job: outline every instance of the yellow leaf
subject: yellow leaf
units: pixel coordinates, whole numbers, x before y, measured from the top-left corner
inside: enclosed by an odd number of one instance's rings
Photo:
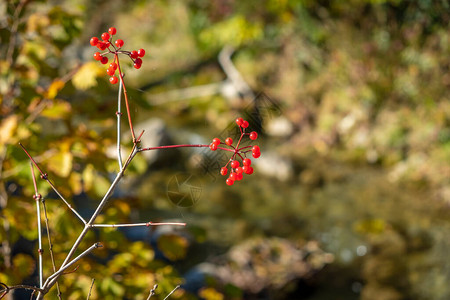
[[[86,90],[97,85],[96,77],[106,74],[105,70],[99,66],[98,62],[89,62],[84,64],[72,78],[72,82],[75,88],[82,90]]]
[[[14,268],[15,272],[14,271],[15,275],[22,279],[25,278],[33,273],[35,266],[34,259],[30,256],[26,254],[18,254],[14,256],[13,261]]]
[[[18,116],[16,115],[11,115],[1,121],[0,126],[0,144],[6,144],[7,142],[11,143],[12,138],[17,128],[18,122]]]
[[[67,102],[62,100],[55,100],[53,103],[48,106],[42,111],[41,115],[46,117],[50,119],[58,119],[65,118],[70,115],[72,109],[70,103]]]
[[[216,290],[214,288],[208,287],[210,288],[204,288],[200,290],[199,295],[201,297],[207,300],[222,300],[224,299],[224,295],[220,293]]]
[[[81,174],[77,173],[71,173],[69,179],[69,185],[72,190],[74,194],[80,194],[82,191],[82,179]]]
[[[55,79],[51,84],[47,90],[46,93],[46,98],[50,99],[54,99],[59,91],[64,87],[65,83],[62,81],[58,79]]]
[[[92,188],[93,183],[94,179],[94,174],[95,170],[93,165],[92,164],[88,164],[85,168],[82,174],[83,184],[84,191],[90,191]]]
[[[72,161],[73,157],[71,153],[68,151],[64,151],[66,152],[61,152],[51,157],[48,163],[48,169],[57,175],[61,177],[67,177],[70,173],[72,169]]]

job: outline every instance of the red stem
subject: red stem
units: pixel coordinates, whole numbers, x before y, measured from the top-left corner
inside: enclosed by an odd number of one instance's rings
[[[117,60],[119,75],[123,88],[125,101],[128,119],[131,133],[133,139],[133,143],[137,143],[138,142],[136,139],[132,122],[130,113],[129,104],[126,87],[124,82],[123,77],[121,70],[120,63],[117,53],[115,53],[115,60]]]
[[[179,145],[169,145],[153,147],[143,148],[138,151],[145,151],[163,149],[177,148],[192,147],[199,148],[204,147],[208,147],[211,145],[203,144],[183,144]],[[222,147],[218,147],[218,149],[225,150],[225,151],[234,152],[234,150]]]

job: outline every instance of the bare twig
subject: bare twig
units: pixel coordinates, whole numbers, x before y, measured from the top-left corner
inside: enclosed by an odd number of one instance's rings
[[[42,197],[41,202],[43,207],[45,223],[46,225],[47,236],[49,245],[49,251],[51,259],[52,264],[53,272],[56,272],[56,266],[54,257],[53,252],[53,246],[50,231],[49,224],[49,220],[47,215],[47,211],[45,201],[44,197],[43,199]],[[59,299],[61,300],[61,293],[58,281],[56,284],[57,290],[57,294]]]
[[[155,290],[157,289],[158,285],[159,284],[155,284],[151,290],[150,291],[148,298],[145,300],[149,300],[154,294],[155,296]]]
[[[35,292],[43,292],[43,290],[39,288],[32,286],[27,285],[23,285],[7,286],[6,284],[2,283],[0,283],[0,286],[4,287],[0,290],[1,296],[0,294],[0,299],[4,299],[2,298],[11,291],[17,289],[21,289],[32,290]]]
[[[50,286],[46,288],[46,285],[51,282],[54,282],[54,280],[57,280],[60,275],[64,274],[64,271],[74,264],[82,258],[97,248],[101,247],[103,246],[99,243],[95,243],[71,261],[64,266],[62,267],[56,272],[47,278],[46,282],[44,284],[43,288],[44,290],[48,290],[51,286]]]
[[[73,208],[61,194],[56,188],[52,182],[49,179],[47,174],[43,172],[36,162],[21,143],[19,143],[19,144],[30,159],[34,165],[38,169],[41,174],[41,178],[47,181],[48,185],[49,184],[53,190],[59,197],[80,220],[85,224],[86,224],[86,222],[82,216]]]
[[[123,83],[121,79],[118,94],[118,108],[116,113],[117,117],[117,156],[120,169],[120,171],[123,167],[121,152],[121,118],[122,114],[121,109],[121,99]],[[122,74],[123,78],[124,74]]]
[[[42,197],[38,192],[37,186],[34,169],[32,162],[30,162],[30,166],[31,170],[33,184],[34,186],[35,194],[33,197],[36,201],[37,220],[38,240],[39,267],[38,271],[39,273],[39,287],[42,288],[43,282],[43,255],[42,240],[41,221],[40,204],[40,200]]]
[[[13,60],[14,49],[16,45],[17,33],[18,27],[20,23],[20,17],[19,19],[20,14],[25,6],[28,2],[30,0],[21,0],[17,6],[13,16],[13,23],[11,27],[10,33],[11,39],[10,37],[9,45],[6,56],[6,60],[8,64],[12,65],[14,61]]]
[[[180,289],[180,285],[178,285],[163,299],[165,300],[169,298],[179,287]]]
[[[179,226],[186,226],[186,223],[174,222],[164,222],[158,223],[152,222],[148,222],[146,223],[142,223],[122,224],[95,224],[91,225],[91,227],[102,228],[111,228],[130,227],[140,227],[147,226],[145,227],[154,226],[170,225]]]
[[[115,54],[115,60],[117,61],[119,77],[120,77],[120,82],[122,85],[124,93],[125,102],[127,113],[130,129],[134,144],[136,143],[136,139],[132,121],[130,112],[129,105],[128,97],[126,87],[124,84],[123,79],[123,77],[118,56],[119,55]]]
[[[91,295],[92,290],[95,282],[95,278],[93,278],[91,282],[91,284],[88,295],[87,296],[87,300],[89,300],[89,299]]]

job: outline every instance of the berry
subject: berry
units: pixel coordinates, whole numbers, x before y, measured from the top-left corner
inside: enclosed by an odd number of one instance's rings
[[[108,33],[104,32],[101,36],[102,40],[104,41],[108,41],[110,37],[110,35]]]
[[[228,173],[228,169],[226,167],[222,167],[220,171],[220,173],[223,177],[224,176]]]
[[[217,149],[217,145],[212,143],[211,143],[209,147],[212,151],[218,150]]]
[[[214,138],[212,142],[214,144],[219,145],[220,143],[220,139],[218,138]]]
[[[140,58],[144,57],[145,53],[145,50],[143,49],[139,49],[137,52],[139,57],[142,57]]]
[[[100,42],[97,44],[97,48],[103,51],[104,50],[107,48],[107,44],[104,42]]]
[[[110,27],[108,30],[109,34],[111,35],[115,35],[117,31],[115,27]]]
[[[92,37],[90,40],[90,42],[91,46],[95,46],[97,45],[99,40],[98,39],[97,37]]]
[[[247,128],[249,125],[248,121],[244,120],[243,119],[242,126],[241,124],[242,128]]]
[[[114,62],[112,62],[109,67],[115,70],[117,69],[118,65]]]
[[[234,181],[237,180],[238,176],[239,175],[235,172],[231,172],[229,178],[230,179]]]
[[[257,132],[253,131],[252,131],[249,136],[250,139],[252,140],[256,140],[258,136]]]
[[[237,167],[236,169],[236,173],[240,174],[243,173],[243,168],[241,167]]]
[[[239,181],[243,179],[243,176],[242,171],[241,173],[237,173],[236,177],[237,178],[235,179]]]
[[[119,39],[115,41],[115,45],[119,48],[120,48],[124,45],[124,41],[121,39]]]
[[[249,158],[245,158],[243,161],[243,165],[246,166],[250,166],[251,164],[251,160]]]
[[[239,126],[241,126],[243,121],[245,121],[241,118],[237,118],[236,120],[236,124]]]
[[[118,78],[115,76],[111,76],[109,80],[111,84],[116,84],[118,82]]]
[[[140,68],[142,64],[142,60],[140,58],[136,58],[134,64],[134,68],[138,69]]]
[[[260,152],[253,152],[252,155],[254,158],[259,158],[261,154]]]
[[[107,64],[108,62],[108,58],[106,56],[102,56],[101,60],[99,61],[103,64]]]
[[[100,61],[102,58],[101,54],[99,52],[95,52],[94,54],[94,58],[95,60]]]
[[[111,67],[110,66],[107,70],[107,74],[111,76],[113,76],[115,73],[115,69]]]
[[[238,168],[239,166],[239,161],[235,160],[231,162],[231,167],[234,168]]]
[[[253,168],[249,166],[244,166],[243,168],[243,172],[246,174],[251,175],[253,172]]]
[[[260,147],[256,145],[252,147],[252,152],[260,152]]]
[[[230,178],[229,177],[226,181],[226,184],[230,186],[234,184],[234,180],[233,180]]]
[[[225,141],[225,142],[228,146],[232,145],[233,141],[232,138],[228,137]]]
[[[130,56],[133,60],[134,59],[138,58],[138,52],[134,50],[130,52]]]

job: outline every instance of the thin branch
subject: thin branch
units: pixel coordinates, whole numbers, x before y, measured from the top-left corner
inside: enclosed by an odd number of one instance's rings
[[[64,271],[74,264],[79,260],[97,248],[101,247],[103,246],[99,243],[96,243],[94,244],[68,263],[63,267],[62,267],[56,272],[47,278],[46,283],[45,281],[44,286],[49,282],[51,282],[55,279],[56,279],[61,275],[65,272]]]
[[[182,144],[178,145],[172,145],[158,146],[154,147],[142,148],[138,150],[139,152],[146,151],[162,149],[179,148],[206,148],[210,146],[211,145],[203,144]],[[226,150],[224,151],[236,152],[234,151],[236,150],[223,147],[217,147],[217,149]]]
[[[180,289],[180,285],[178,285],[163,299],[165,300],[169,298],[179,287]]]
[[[133,143],[135,144],[137,140],[136,139],[134,130],[131,118],[131,114],[130,113],[128,97],[126,87],[123,80],[123,77],[118,56],[119,55],[115,54],[115,60],[117,61],[119,77],[120,77],[120,81],[123,87],[125,101],[128,119],[129,124],[131,133],[133,139]]]
[[[56,272],[56,265],[53,253],[53,246],[51,236],[50,234],[49,221],[47,214],[46,204],[45,203],[45,199],[43,198],[42,197],[41,202],[43,206],[44,216],[46,227],[47,235],[49,246],[49,251],[51,259],[52,264],[53,272]],[[57,290],[57,295],[60,300],[61,300],[61,293],[58,281],[56,284]]]
[[[186,223],[176,222],[149,222],[145,223],[141,223],[123,224],[95,224],[91,225],[91,227],[98,228],[112,228],[131,227],[142,227],[147,226],[145,227],[154,226],[170,225],[179,226],[186,226]]]
[[[150,291],[148,298],[145,300],[149,300],[154,294],[155,296],[155,290],[157,289],[158,285],[159,284],[155,284],[151,290]]]
[[[91,295],[92,290],[95,282],[95,278],[93,278],[91,282],[91,284],[88,295],[87,296],[87,300],[89,300],[89,299]]]
[[[16,42],[17,36],[16,36],[18,28],[20,21],[19,16],[26,4],[27,4],[28,0],[22,0],[17,6],[13,16],[13,23],[11,27],[10,35],[11,37],[9,42],[9,46],[6,55],[6,60],[10,66],[11,65],[13,64],[13,59],[14,49],[16,45]]]
[[[123,167],[121,152],[121,118],[122,114],[121,109],[121,100],[123,83],[121,79],[118,94],[118,108],[116,113],[117,117],[117,157],[120,169],[120,171]],[[124,76],[123,73],[122,76]]]
[[[19,143],[19,144],[30,159],[34,165],[38,169],[41,174],[41,178],[47,181],[48,185],[49,184],[53,190],[59,197],[80,220],[85,224],[86,224],[86,222],[82,216],[73,208],[61,194],[56,188],[52,182],[49,179],[47,174],[43,172],[36,162],[21,143]]]
[[[36,201],[37,220],[38,240],[39,265],[39,287],[42,288],[43,282],[43,255],[42,240],[41,221],[40,204],[39,202],[42,197],[38,192],[37,186],[34,169],[32,162],[30,160],[30,166],[35,193],[33,197]]]
[[[8,286],[6,284],[2,283],[0,283],[0,287],[1,285],[3,288],[0,292],[1,293],[0,298],[1,299],[12,290],[19,289],[33,290],[35,292],[43,292],[43,289],[38,288],[33,286],[26,285],[22,285]]]

